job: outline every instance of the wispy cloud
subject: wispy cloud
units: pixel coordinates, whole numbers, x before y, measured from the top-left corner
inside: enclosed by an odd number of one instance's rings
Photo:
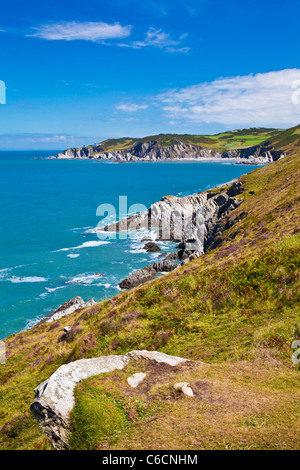
[[[61,22],[50,24],[44,24],[34,28],[35,32],[26,36],[36,37],[47,40],[61,40],[70,41],[77,40],[94,41],[92,42],[102,41],[108,39],[118,39],[130,36],[132,27],[129,25],[123,26],[118,23],[111,24],[102,22],[77,22],[74,21],[70,22]]]
[[[147,32],[144,39],[140,41],[134,41],[130,43],[119,44],[120,46],[129,47],[137,49],[140,49],[148,47],[154,47],[163,50],[167,52],[189,52],[190,48],[181,46],[182,41],[187,37],[187,34],[182,34],[177,40],[171,39],[170,34],[165,32],[161,29],[156,29],[152,26]]]
[[[133,103],[128,103],[126,104],[120,104],[116,106],[116,109],[121,111],[128,112],[136,112],[140,110],[147,109],[149,105],[145,104],[140,105]]]
[[[72,41],[79,40],[97,42],[106,45],[111,45],[139,49],[153,47],[170,53],[179,52],[188,52],[191,48],[182,46],[182,42],[188,35],[183,34],[177,39],[171,39],[170,34],[161,29],[157,29],[153,27],[149,28],[142,40],[131,40],[131,42],[124,42],[120,43],[115,41],[110,42],[110,40],[125,39],[131,36],[132,32],[132,25],[127,25],[123,26],[117,22],[112,24],[101,22],[86,22],[64,21],[60,22],[43,24],[32,28],[32,32],[25,35],[28,37],[33,37],[50,41]]]
[[[178,122],[211,123],[220,123],[228,125],[244,125],[267,126],[292,125],[300,123],[300,104],[297,105],[296,94],[300,95],[300,69],[287,69],[281,71],[226,78],[220,78],[212,82],[206,82],[180,89],[174,89],[161,94],[157,97],[160,105],[169,118]]]

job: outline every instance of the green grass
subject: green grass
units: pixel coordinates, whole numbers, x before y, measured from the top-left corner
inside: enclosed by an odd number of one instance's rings
[[[162,134],[144,137],[145,138],[133,138],[127,137],[116,139],[107,139],[99,144],[97,151],[102,151],[109,152],[115,150],[127,150],[138,144],[142,144],[150,141],[155,142],[164,147],[169,147],[181,142],[201,147],[215,149],[213,150],[223,152],[221,151],[250,147],[261,144],[272,137],[280,135],[282,131],[274,129],[254,128],[242,130],[230,131],[214,135],[207,135],[171,134]]]
[[[72,413],[72,427],[73,429],[71,447],[77,450],[95,450],[99,447],[99,443],[109,435],[111,439],[125,424],[127,418],[122,407],[122,403],[118,397],[115,397],[105,389],[97,388],[85,381],[76,391],[76,407]]]

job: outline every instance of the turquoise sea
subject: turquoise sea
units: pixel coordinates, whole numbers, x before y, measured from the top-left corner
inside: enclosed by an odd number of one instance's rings
[[[115,295],[119,292],[118,283],[131,272],[152,262],[159,255],[143,252],[141,239],[146,233],[135,233],[133,238],[123,240],[117,239],[104,243],[91,231],[102,218],[95,215],[99,204],[111,204],[118,209],[119,196],[128,196],[128,207],[138,202],[148,207],[165,195],[188,195],[228,181],[254,169],[256,167],[227,163],[195,162],[113,163],[90,161],[67,161],[47,160],[43,158],[57,154],[58,150],[47,151],[0,151],[0,219],[1,223],[0,240],[0,339],[29,327],[46,316],[61,304],[78,294],[86,301],[92,298],[98,301]],[[174,250],[174,243],[162,243],[161,247],[165,253]]]

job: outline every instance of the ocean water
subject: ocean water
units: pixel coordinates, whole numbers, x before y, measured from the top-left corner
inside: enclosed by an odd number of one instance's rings
[[[192,162],[164,162],[123,164],[91,161],[67,161],[47,160],[43,158],[55,154],[59,151],[0,151],[0,219],[1,223],[0,240],[0,339],[29,327],[46,316],[64,302],[79,294],[85,301],[93,298],[97,301],[114,296],[119,292],[118,283],[131,272],[153,262],[160,255],[143,252],[141,239],[147,234],[135,232],[127,239],[99,240],[97,234],[92,231],[103,218],[96,215],[97,207],[102,204],[109,204],[115,207],[118,213],[119,196],[126,196],[128,206],[139,203],[148,207],[165,195],[187,195],[207,189],[231,180],[254,169],[254,166],[234,165],[230,163]],[[161,243],[162,252],[174,251],[175,245],[171,243]]]

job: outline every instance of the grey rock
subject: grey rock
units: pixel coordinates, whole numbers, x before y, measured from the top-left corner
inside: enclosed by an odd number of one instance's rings
[[[152,242],[149,242],[142,248],[148,252],[156,252],[161,251],[160,247],[155,243],[151,241]]]
[[[66,302],[59,307],[52,313],[50,315],[46,322],[48,323],[59,320],[61,318],[65,316],[70,314],[79,309],[82,309],[86,307],[92,306],[97,303],[93,300],[93,299],[87,302],[83,302],[85,301],[80,297],[78,296]]]
[[[124,150],[104,151],[101,145],[93,145],[86,147],[71,148],[64,151],[51,158],[64,159],[85,159],[108,160],[119,162],[152,161],[179,160],[226,159],[231,159],[238,163],[245,164],[265,164],[282,158],[285,154],[279,151],[276,151],[267,146],[259,145],[248,148],[226,151],[221,154],[210,148],[206,148],[178,141],[172,145],[168,146],[164,146],[159,142],[155,140],[150,140],[147,142],[139,142],[130,148]]]
[[[138,286],[152,279],[156,276],[157,272],[155,270],[152,265],[149,265],[145,267],[138,270],[137,270],[129,275],[129,276],[119,283],[119,287],[122,289],[130,289]]]
[[[179,265],[172,263],[168,260],[162,260],[164,261],[159,261],[140,269],[133,272],[126,278],[119,283],[119,287],[122,289],[131,289],[151,280],[154,279],[159,272],[169,272],[175,270]]]
[[[143,350],[141,351],[133,351],[121,356],[105,356],[89,359],[83,359],[67,364],[61,366],[46,380],[39,385],[35,390],[35,399],[30,408],[33,415],[38,421],[41,428],[50,440],[54,448],[58,450],[64,450],[69,448],[70,430],[70,412],[73,408],[75,403],[74,396],[74,390],[76,385],[82,380],[99,374],[112,372],[115,370],[121,370],[133,359],[152,361],[159,363],[164,363],[175,366],[188,360],[180,357],[170,356],[160,352]],[[142,377],[138,374],[139,379]]]
[[[178,268],[178,265],[171,262],[172,261],[166,260],[162,260],[164,261],[158,261],[156,262],[152,265],[155,271],[158,272],[169,272],[174,270]]]
[[[225,191],[206,192],[184,197],[166,196],[151,206],[149,210],[122,220],[118,223],[107,226],[103,230],[112,231],[150,229],[158,231],[160,240],[180,241],[177,254],[169,254],[164,261],[181,260],[185,264],[199,257],[208,250],[216,247],[223,241],[222,232],[228,228],[225,217],[243,202],[235,197],[243,192],[243,184],[238,180],[233,180]],[[167,272],[176,269],[177,265],[171,264],[162,264],[158,262],[141,269],[131,274],[118,285],[123,289],[129,289],[155,278],[155,272]],[[146,245],[156,246],[153,242]]]

